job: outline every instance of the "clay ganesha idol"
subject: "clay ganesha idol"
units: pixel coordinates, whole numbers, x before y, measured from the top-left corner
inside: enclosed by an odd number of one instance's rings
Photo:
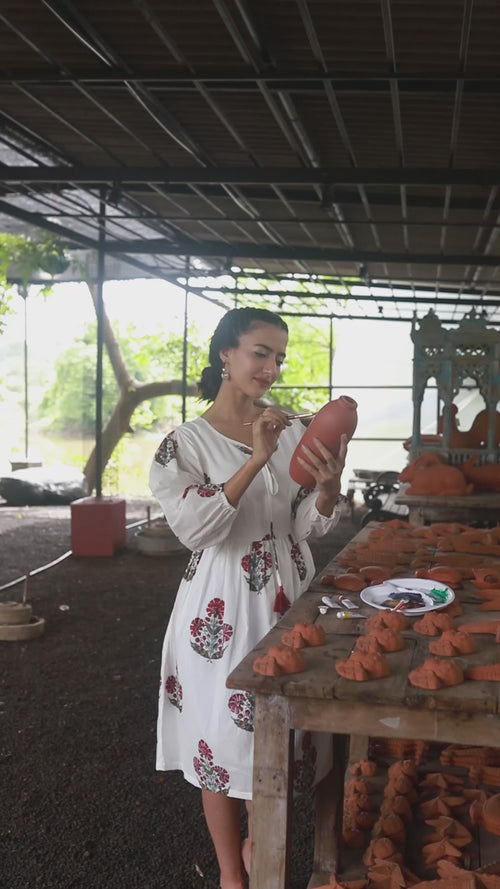
[[[398,476],[400,481],[410,483],[406,493],[411,494],[430,494],[461,495],[473,493],[473,485],[467,482],[464,475],[458,468],[445,464],[440,455],[434,452],[430,452],[417,457],[408,464]]]

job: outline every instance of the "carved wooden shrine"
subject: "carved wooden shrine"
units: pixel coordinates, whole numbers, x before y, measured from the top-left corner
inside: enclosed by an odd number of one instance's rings
[[[500,397],[500,332],[486,325],[485,320],[473,311],[464,317],[457,328],[445,328],[432,310],[422,319],[413,321],[411,335],[414,345],[413,386],[413,428],[410,453],[410,460],[429,449],[442,452],[449,463],[460,464],[467,458],[477,454],[480,463],[499,462],[498,434],[500,418],[496,411]],[[484,409],[476,417],[468,433],[457,430],[455,419],[457,408],[453,401],[463,384],[471,379],[475,382],[485,404]],[[442,405],[442,435],[433,437],[431,444],[421,433],[421,408],[426,387],[430,378],[435,378]]]

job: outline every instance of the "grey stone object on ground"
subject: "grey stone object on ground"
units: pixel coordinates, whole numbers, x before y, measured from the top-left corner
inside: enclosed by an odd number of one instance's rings
[[[17,506],[46,505],[68,504],[80,498],[89,495],[88,486],[84,475],[73,467],[61,465],[52,467],[36,467],[18,470],[0,478],[0,496],[6,500],[7,504]]]

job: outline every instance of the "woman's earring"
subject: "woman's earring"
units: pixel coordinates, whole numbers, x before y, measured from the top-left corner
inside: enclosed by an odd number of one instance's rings
[[[228,369],[227,369],[225,364],[224,363],[221,373],[221,379],[224,380],[228,380],[230,379],[230,375]]]

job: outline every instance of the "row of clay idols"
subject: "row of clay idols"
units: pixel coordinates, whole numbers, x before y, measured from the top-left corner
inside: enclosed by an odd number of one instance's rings
[[[418,779],[418,771],[415,763],[411,760],[401,760],[392,764],[387,771],[387,779],[383,791],[383,798],[380,808],[380,814],[372,829],[370,841],[363,855],[363,862],[369,867],[375,865],[381,860],[390,860],[404,867],[403,849],[406,843],[408,829],[413,821],[413,806],[418,797],[416,787]]]
[[[500,767],[500,748],[458,745],[448,745],[441,750],[440,755],[440,761],[442,765],[466,768],[483,765]]]
[[[328,573],[322,576],[320,581],[321,585],[328,586],[343,591],[360,592],[367,587],[377,585],[394,578],[394,573],[390,566],[376,565],[365,565],[346,573],[336,574]],[[459,589],[463,583],[463,573],[451,566],[443,565],[438,565],[428,569],[418,569],[415,573],[415,577],[430,579],[446,584],[454,589]],[[419,547],[416,541],[414,547]]]
[[[348,658],[337,661],[335,665],[337,671],[343,678],[359,681],[364,681],[381,678],[389,675],[390,669],[385,653],[403,650],[405,643],[401,631],[408,628],[408,617],[400,612],[385,610],[368,619],[366,623],[366,634],[357,639],[353,650]],[[436,612],[430,612],[421,620],[413,624],[416,630],[431,635],[437,635],[448,629],[449,634],[447,644],[443,648],[443,653],[456,654],[456,650],[452,647],[454,642],[458,645],[464,636],[463,649],[476,650],[473,638],[453,630],[453,620],[447,615]],[[439,680],[434,678],[435,670],[431,673],[426,665],[419,669],[424,671],[424,678],[420,682],[420,673],[414,670],[409,673],[410,682],[425,688],[438,688],[444,685],[453,685],[464,679],[462,670],[458,676],[454,661],[444,661],[438,665]],[[426,618],[435,618],[434,622],[418,630],[418,624],[423,624]]]
[[[422,788],[428,787],[439,791],[439,795],[420,806],[425,818],[425,823],[434,828],[434,833],[426,837],[427,843],[440,842],[444,839],[460,850],[472,842],[472,833],[452,814],[459,811],[462,806],[469,804],[468,812],[472,825],[479,825],[494,835],[500,835],[500,794],[492,795],[480,787],[469,788],[463,787],[463,779],[452,773],[437,772],[428,774],[425,781],[419,783]],[[473,780],[476,785],[482,782],[477,774]],[[487,777],[485,784],[490,784]]]
[[[302,649],[307,646],[316,646],[325,644],[326,638],[324,629],[320,624],[304,623],[296,623],[292,630],[284,632],[281,637],[281,645],[270,646],[264,654],[254,659],[253,666],[253,671],[258,674],[268,676],[278,676],[300,672],[306,669],[306,665]]]
[[[432,745],[427,741],[402,738],[369,737],[368,756],[385,759],[389,758],[400,759],[412,759],[418,764],[426,761],[432,749]]]
[[[366,634],[357,639],[354,649],[348,658],[337,661],[335,665],[337,671],[343,678],[360,681],[382,678],[389,674],[389,663],[384,654],[404,649],[404,638],[400,631],[408,628],[408,617],[402,613],[385,610],[366,620]],[[438,612],[429,612],[421,621],[417,621],[412,627],[418,631],[430,635],[438,635],[448,630],[448,634],[441,646],[442,654],[457,654],[456,646],[462,645],[462,653],[475,650],[475,641],[470,635],[453,630],[453,618]],[[425,688],[438,688],[448,684],[453,685],[463,680],[463,671],[458,674],[455,668],[455,661],[438,663],[439,680],[434,678],[436,670],[431,671],[427,685],[417,681],[421,675],[416,671],[411,671],[409,675],[410,681]],[[426,677],[429,670],[427,665],[419,669],[424,671],[423,683],[427,682]]]
[[[500,641],[500,621],[485,621],[480,623],[463,625],[460,630],[448,629],[448,622],[442,621],[447,615],[430,612],[418,623],[423,623],[426,619],[435,618],[431,623],[428,619],[429,629],[420,631],[432,635],[441,628],[442,636],[435,642],[431,642],[429,646],[432,652],[444,656],[426,659],[422,666],[409,672],[409,681],[415,686],[430,689],[459,684],[467,679],[500,681],[500,664],[469,667],[464,671],[459,663],[449,655],[470,653],[476,649],[471,633],[494,633],[496,641]],[[354,649],[348,658],[337,661],[335,665],[337,672],[344,678],[359,681],[382,678],[389,675],[390,669],[385,653],[404,649],[404,638],[400,631],[407,628],[408,620],[401,612],[382,611],[366,621],[367,635],[358,637]],[[265,653],[254,660],[253,667],[254,672],[262,675],[275,676],[304,671],[307,666],[301,649],[309,645],[315,646],[326,644],[324,628],[319,624],[297,623],[291,631],[285,631],[281,637],[281,645],[270,646]]]
[[[455,863],[446,859],[438,860],[436,867],[438,877],[431,880],[421,880],[403,866],[394,861],[382,859],[367,869],[366,879],[354,881],[343,881],[333,874],[330,878],[329,882],[318,889],[367,889],[375,886],[379,889],[404,889],[409,886],[415,889],[500,889],[500,875],[468,870],[460,867]]]
[[[374,792],[369,779],[377,773],[376,763],[361,760],[349,769],[356,776],[346,782],[346,801],[344,805],[344,842],[349,846],[361,849],[365,845],[364,834],[372,826],[372,838],[363,856],[363,862],[369,868],[377,863],[388,862],[396,863],[404,870],[404,848],[408,828],[414,817],[413,807],[420,814],[431,831],[424,834],[422,852],[427,870],[436,867],[442,859],[458,861],[473,841],[473,834],[454,813],[469,803],[469,814],[473,825],[480,825],[493,834],[500,835],[500,793],[490,797],[484,790],[476,788],[467,789],[463,787],[464,779],[452,773],[430,772],[419,782],[416,764],[413,760],[396,761],[390,768],[378,819],[374,821],[369,795]],[[419,878],[407,871],[406,878],[398,887],[421,882]],[[429,792],[437,792],[438,796],[425,800]],[[391,889],[393,883],[389,880],[386,889]],[[398,805],[399,800],[404,800],[406,806]],[[469,886],[479,885],[472,881]],[[420,803],[420,794],[425,795]],[[356,804],[357,795],[361,803]]]
[[[428,773],[420,783],[417,793],[418,772],[412,760],[395,762],[390,768],[378,819],[373,821],[371,839],[363,856],[363,862],[369,867],[381,860],[394,862],[404,867],[404,852],[409,826],[414,819],[413,809],[419,802],[419,792],[424,794],[430,790],[442,794],[448,793],[447,798],[459,805],[467,801],[465,797],[449,795],[462,792],[463,779],[440,773]],[[445,857],[459,859],[464,855],[461,850],[473,841],[472,833],[462,822],[450,814],[438,814],[430,819],[424,815],[425,823],[432,829],[423,837],[422,855],[427,869],[433,868],[439,860]],[[357,821],[357,828],[353,829],[348,819],[344,826],[344,840],[347,845],[363,848],[364,843],[363,830],[367,829],[366,820]],[[474,806],[482,805],[485,800],[473,799]],[[347,810],[348,818],[355,804],[351,801]],[[365,806],[368,811],[359,812],[361,816],[371,815],[369,807]],[[408,873],[406,884],[411,885],[411,879]],[[402,807],[399,801],[403,801],[407,805]],[[363,790],[369,790],[365,783]]]
[[[425,660],[423,664],[409,672],[409,681],[414,686],[430,690],[461,684],[465,679],[479,680],[500,681],[500,664],[465,667],[454,656],[473,653],[477,650],[474,634],[494,634],[496,642],[500,643],[500,620],[466,623],[455,629],[448,615],[441,612],[429,612],[419,621],[414,624],[413,629],[422,634],[439,637],[429,643],[429,651],[435,656]]]
[[[408,619],[401,613],[387,610],[380,612],[366,621],[366,634],[357,639],[353,650],[347,658],[338,660],[335,664],[336,671],[342,678],[358,681],[364,681],[383,678],[389,675],[390,671],[389,662],[386,657],[386,653],[402,650],[404,646],[404,640],[400,630],[408,628]]]
[[[357,772],[362,765],[366,774],[369,760],[353,764],[350,770],[355,776],[347,781],[345,787],[343,829],[343,840],[347,847],[361,849],[366,845],[365,832],[371,829],[374,838],[390,837],[396,842],[404,843],[406,839],[406,828],[413,821],[412,804],[416,799],[415,784],[417,773],[416,764],[410,760],[399,760],[388,769],[388,780],[385,786],[384,797],[380,807],[379,817],[376,822],[373,812],[375,805],[373,801],[374,785],[370,779],[374,774],[373,770],[368,778]]]
[[[400,481],[409,485],[405,492],[406,494],[439,495],[455,496],[476,493],[495,493],[500,492],[500,463],[478,465],[478,458],[473,456],[460,465],[456,466],[448,464],[446,458],[437,451],[430,451],[413,458],[398,475]]]
[[[464,624],[457,630],[450,615],[440,612],[429,612],[413,624],[413,629],[421,634],[438,637],[429,643],[429,650],[435,657],[427,658],[421,666],[410,671],[408,677],[411,685],[430,690],[460,684],[466,679],[500,681],[500,664],[473,666],[464,669],[454,657],[476,652],[476,644],[473,634],[494,633],[496,642],[500,642],[500,620]],[[400,632],[408,627],[408,618],[403,613],[386,610],[366,620],[366,635],[358,637],[353,650],[348,658],[337,661],[335,665],[337,673],[344,678],[356,681],[365,681],[387,677],[390,671],[389,662],[385,656],[389,652],[395,652],[404,649],[404,638]]]
[[[471,578],[474,569],[492,573],[488,585],[491,589],[500,582],[500,561],[489,565],[484,556],[495,555],[500,544],[500,525],[487,529],[474,529],[467,525],[455,522],[438,522],[417,528],[402,520],[395,519],[379,524],[370,530],[366,539],[348,544],[339,556],[337,562],[345,577],[349,574],[357,575],[356,580],[347,580],[353,587],[353,591],[363,588],[359,582],[366,580],[365,586],[399,575],[408,577],[408,568],[417,576],[426,577],[446,583],[454,589],[459,588],[462,580]],[[329,585],[340,585],[339,577],[330,575]],[[378,572],[377,576],[369,577],[371,570]],[[456,577],[455,570],[461,573],[462,577]],[[363,575],[368,568],[368,576]]]

